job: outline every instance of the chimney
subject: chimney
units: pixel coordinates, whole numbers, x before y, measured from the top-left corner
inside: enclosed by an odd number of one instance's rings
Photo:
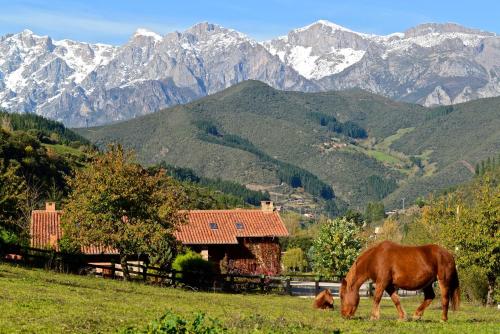
[[[272,201],[261,201],[261,210],[264,212],[273,212],[274,210],[274,205]]]
[[[54,202],[46,202],[46,211],[49,212],[55,212],[56,210],[56,203]]]

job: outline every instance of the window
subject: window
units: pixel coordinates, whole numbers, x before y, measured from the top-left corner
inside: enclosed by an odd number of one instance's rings
[[[244,228],[244,227],[243,223],[239,222],[237,222],[235,223],[236,229],[241,230],[245,229]]]
[[[209,223],[209,225],[210,229],[215,230],[219,229],[218,228],[218,227],[217,223]]]

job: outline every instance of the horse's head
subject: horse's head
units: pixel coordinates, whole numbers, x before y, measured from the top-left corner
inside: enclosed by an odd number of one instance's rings
[[[358,291],[349,286],[347,281],[343,278],[340,290],[341,308],[341,313],[342,317],[349,319],[353,316],[357,309],[359,302],[360,297]]]
[[[323,300],[330,305],[334,306],[333,305],[333,296],[330,289],[325,289],[324,291],[324,295]]]

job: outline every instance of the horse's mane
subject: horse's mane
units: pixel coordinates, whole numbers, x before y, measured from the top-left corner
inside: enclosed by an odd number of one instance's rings
[[[353,283],[353,278],[357,276],[356,275],[357,266],[367,258],[371,252],[372,251],[385,241],[383,241],[374,244],[368,247],[364,250],[361,253],[357,258],[349,270],[345,278],[345,279],[347,283],[347,288],[351,290]]]

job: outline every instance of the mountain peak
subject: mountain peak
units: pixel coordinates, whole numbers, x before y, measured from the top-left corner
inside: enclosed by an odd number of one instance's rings
[[[327,20],[320,19],[320,20],[314,22],[304,27],[293,30],[296,32],[300,32],[305,31],[313,27],[317,26],[321,26],[331,28],[332,31],[343,31],[355,33],[355,32],[347,28],[329,21]]]
[[[162,36],[152,31],[145,28],[138,28],[135,32],[133,36],[136,37],[150,37],[152,38],[156,41],[160,41],[164,38]]]
[[[28,29],[23,29],[25,30],[21,31],[21,34],[24,35],[34,35],[33,31],[32,31]]]

